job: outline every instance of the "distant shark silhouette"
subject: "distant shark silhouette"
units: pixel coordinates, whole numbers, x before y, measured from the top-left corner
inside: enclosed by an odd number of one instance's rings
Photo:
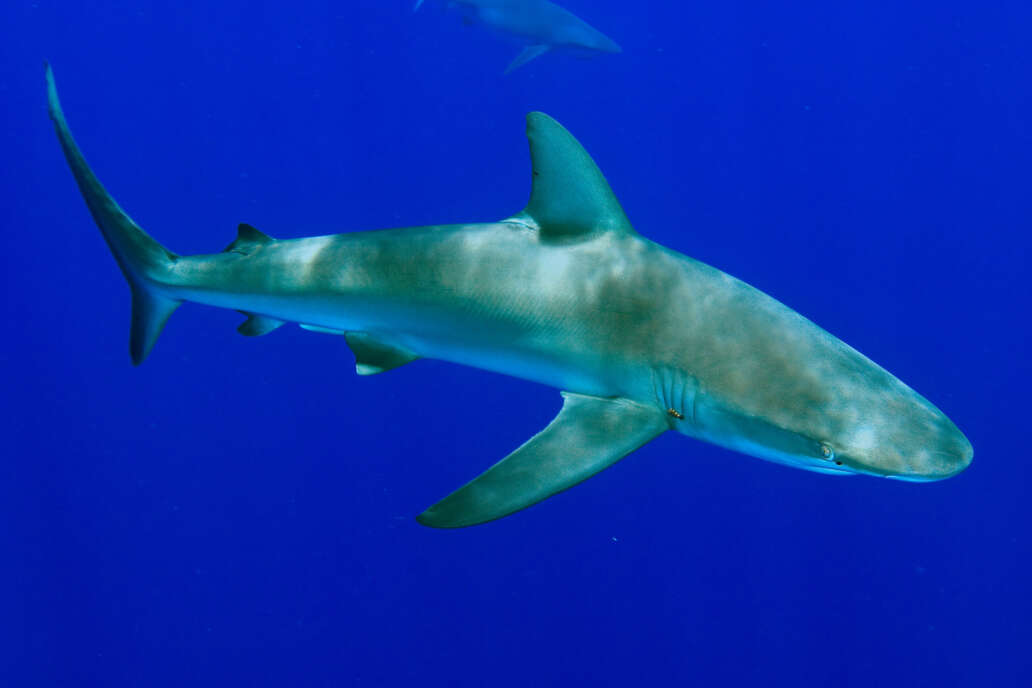
[[[563,390],[563,408],[547,427],[497,464],[417,517],[420,523],[436,527],[463,527],[502,517],[574,485],[604,469],[668,430],[819,473],[876,475],[911,481],[940,480],[964,470],[974,455],[969,441],[941,411],[874,362],[774,299],[720,271],[641,237],[632,227],[597,165],[568,131],[543,113],[528,114],[527,127],[533,171],[530,199],[523,211],[498,222],[394,229],[285,240],[274,239],[248,225],[239,225],[237,238],[220,254],[180,256],[160,245],[125,214],[94,175],[69,132],[48,67],[49,109],[61,146],[88,207],[132,290],[130,351],[133,363],[143,362],[172,312],[184,301],[235,309],[248,316],[238,330],[248,336],[264,335],[291,321],[316,332],[341,335],[355,355],[358,374],[377,374],[422,358],[440,359],[533,380]]]
[[[449,5],[466,7],[479,20],[485,24],[529,43],[505,70],[507,74],[554,48],[577,49],[593,52],[616,53],[622,52],[620,46],[603,34],[567,10],[547,0],[452,0]],[[423,0],[416,0],[414,12],[423,4]]]

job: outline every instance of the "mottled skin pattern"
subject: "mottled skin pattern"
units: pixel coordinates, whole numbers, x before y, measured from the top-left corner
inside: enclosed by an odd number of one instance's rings
[[[667,412],[674,430],[748,452],[833,472],[849,470],[920,480],[943,478],[962,470],[970,459],[970,445],[952,423],[926,400],[867,358],[775,300],[724,273],[631,233],[603,232],[570,244],[541,242],[536,229],[521,220],[497,223],[386,230],[267,243],[247,255],[230,253],[180,258],[169,275],[155,276],[172,297],[336,329],[366,332],[417,355],[488,369],[587,395],[628,398]]]
[[[864,473],[917,481],[941,479],[963,470],[972,460],[972,445],[942,412],[879,366],[782,304],[727,274],[645,239],[634,230],[598,168],[577,141],[555,121],[538,112],[527,117],[533,171],[531,198],[523,212],[502,222],[385,230],[278,241],[242,224],[237,239],[223,253],[183,257],[168,251],[137,226],[107,193],[85,161],[64,121],[52,76],[48,71],[49,106],[61,146],[89,209],[129,283],[134,301],[129,351],[135,364],[144,361],[171,313],[185,300],[247,312],[242,334],[262,335],[287,322],[347,336],[361,374],[381,372],[420,357],[441,359],[540,382],[566,391],[563,408],[550,425],[492,468],[419,515],[420,522],[437,527],[462,527],[498,518],[561,491],[605,468],[668,429],[772,460],[825,473]]]

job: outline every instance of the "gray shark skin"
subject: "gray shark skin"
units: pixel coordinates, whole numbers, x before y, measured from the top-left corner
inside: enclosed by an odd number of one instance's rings
[[[564,405],[552,423],[506,458],[417,517],[423,525],[446,528],[474,525],[507,515],[585,480],[668,430],[789,465],[830,474],[866,474],[915,481],[941,480],[962,471],[972,461],[973,447],[955,425],[932,404],[866,357],[777,301],[725,273],[637,235],[593,159],[565,129],[541,112],[526,117],[533,172],[531,197],[524,211],[499,222],[381,230],[279,241],[243,224],[225,252],[181,257],[159,245],[121,210],[93,175],[67,127],[48,66],[49,110],[61,145],[83,197],[133,292],[130,355],[137,365],[148,355],[169,316],[183,300],[238,310],[249,316],[238,330],[248,336],[263,335],[290,321],[310,330],[343,336],[355,355],[358,374],[377,374],[425,356],[533,380],[563,390]]]
[[[603,34],[567,10],[547,0],[454,0],[448,4],[464,7],[484,24],[528,43],[527,47],[507,66],[505,73],[509,73],[553,48],[570,48],[593,52],[614,53],[622,52],[620,46]],[[413,10],[418,10],[424,0],[417,0]]]

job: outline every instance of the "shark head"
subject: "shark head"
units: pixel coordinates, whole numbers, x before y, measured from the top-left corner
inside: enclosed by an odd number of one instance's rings
[[[973,459],[973,446],[952,421],[935,406],[880,367],[851,349],[856,358],[848,369],[831,371],[822,361],[823,372],[808,366],[785,374],[779,394],[773,395],[765,409],[756,403],[755,395],[741,404],[701,393],[693,402],[692,418],[674,422],[675,429],[748,454],[803,469],[830,474],[865,474],[921,483],[948,478],[966,469]],[[761,384],[768,385],[775,381],[769,375]]]
[[[621,46],[605,35],[593,29],[591,32],[582,33],[573,44],[575,48],[591,51],[616,54],[622,52]]]
[[[853,472],[921,482],[948,478],[964,470],[972,462],[973,450],[969,441],[951,420],[933,404],[876,363],[826,332],[815,326],[801,329],[817,339],[806,347],[814,355],[800,372],[804,385],[810,384],[810,393],[803,398],[813,409],[798,408],[798,428],[818,442],[818,462],[826,466]]]
[[[942,411],[876,363],[812,323],[740,282],[727,292],[729,299],[722,303],[722,316],[708,332],[714,354],[704,358],[723,361],[711,367],[698,365],[689,382],[664,383],[660,402],[667,408],[666,399],[690,399],[690,403],[670,403],[673,429],[752,455],[804,469],[833,474],[865,474],[918,482],[945,479],[962,471],[972,462],[973,450],[967,438]],[[696,324],[689,332],[704,329]],[[702,341],[690,343],[695,350]]]
[[[877,370],[870,370],[865,388],[857,390],[855,384],[843,386],[840,393],[847,396],[830,404],[834,414],[820,444],[820,458],[839,469],[915,482],[939,480],[958,474],[969,466],[973,457],[972,444],[947,416],[923,397],[871,362],[865,361]]]

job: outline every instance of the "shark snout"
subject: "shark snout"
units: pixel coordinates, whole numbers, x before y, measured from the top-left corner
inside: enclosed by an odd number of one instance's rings
[[[603,35],[597,44],[592,46],[592,48],[601,52],[610,53],[622,53],[622,47],[614,41]]]
[[[970,441],[947,416],[922,400],[921,412],[897,429],[888,446],[880,447],[867,467],[888,477],[905,481],[922,482],[946,479],[963,471],[971,464],[974,452]]]
[[[944,414],[941,421],[944,426],[939,443],[928,451],[929,455],[927,479],[933,480],[947,478],[962,472],[972,463],[974,451],[971,443],[967,438]]]

